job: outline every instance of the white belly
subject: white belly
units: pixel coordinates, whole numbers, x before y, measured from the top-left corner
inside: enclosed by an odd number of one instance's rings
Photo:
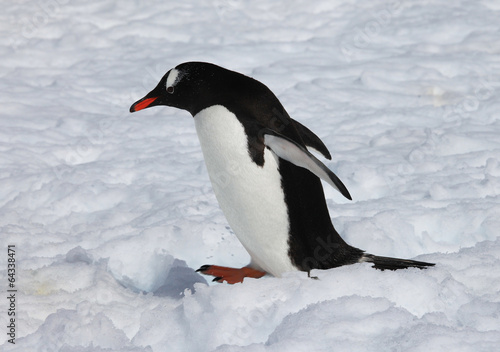
[[[284,200],[284,195],[281,185],[281,179],[278,169],[278,160],[276,155],[266,147],[264,157],[265,161],[264,166],[260,167],[253,162],[248,152],[247,138],[243,127],[234,114],[222,106],[218,105],[203,110],[194,116],[195,123],[197,132],[212,185],[219,204],[234,232],[252,258],[252,266],[257,269],[261,269],[275,276],[279,276],[284,272],[297,270],[288,256],[288,238],[289,224],[287,210]]]

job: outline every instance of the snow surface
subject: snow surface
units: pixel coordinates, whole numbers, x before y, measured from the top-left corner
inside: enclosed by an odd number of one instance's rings
[[[0,101],[0,234],[1,238],[0,279],[3,294],[7,285],[7,244],[15,244],[17,264],[16,345],[6,342],[8,299],[0,300],[1,351],[496,351],[500,343],[500,20],[500,4],[497,0],[305,1],[123,1],[43,0],[37,1],[4,1],[0,18]],[[277,95],[291,115],[317,133],[334,155],[327,163],[347,186],[354,200],[350,203],[329,186],[325,190],[333,222],[350,244],[379,255],[413,258],[438,263],[429,270],[375,271],[367,263],[312,273],[321,279],[312,281],[299,271],[280,278],[247,279],[242,285],[210,284],[193,270],[206,263],[243,267],[250,259],[229,228],[211,189],[192,119],[186,112],[170,108],[156,108],[129,115],[129,106],[148,92],[168,69],[188,60],[209,61],[264,81]]]

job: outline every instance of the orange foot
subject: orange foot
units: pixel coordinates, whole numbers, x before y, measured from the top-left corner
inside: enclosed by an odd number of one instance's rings
[[[247,267],[239,268],[234,268],[226,267],[211,265],[204,265],[196,271],[201,273],[207,275],[215,276],[214,281],[221,283],[225,281],[230,284],[238,283],[243,281],[245,277],[260,278],[266,274],[266,272],[261,271]]]

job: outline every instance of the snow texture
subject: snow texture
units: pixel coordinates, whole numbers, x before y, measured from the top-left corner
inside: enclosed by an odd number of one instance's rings
[[[0,279],[3,295],[7,286],[7,245],[16,245],[16,344],[7,343],[7,299],[0,301],[0,350],[5,351],[346,351],[496,351],[500,343],[500,9],[498,0],[294,1],[281,2],[230,0],[198,1],[35,0],[3,2],[0,18],[0,101],[0,234],[1,238]],[[265,83],[275,92],[291,116],[318,134],[333,154],[332,162],[319,158],[337,174],[352,194],[352,203],[325,184],[326,197],[333,222],[348,243],[378,255],[412,258],[438,263],[428,270],[375,271],[366,263],[311,273],[320,279],[311,281],[303,272],[288,273],[282,278],[247,279],[242,285],[212,284],[193,270],[204,264],[245,266],[250,258],[232,233],[213,195],[192,119],[187,112],[161,106],[129,115],[129,106],[153,88],[168,69],[191,60],[208,61],[251,76]]]

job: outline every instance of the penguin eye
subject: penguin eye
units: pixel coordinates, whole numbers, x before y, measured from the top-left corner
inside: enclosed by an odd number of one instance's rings
[[[173,94],[174,92],[174,88],[173,86],[169,86],[170,87],[167,87],[166,91],[168,92],[166,93]]]

